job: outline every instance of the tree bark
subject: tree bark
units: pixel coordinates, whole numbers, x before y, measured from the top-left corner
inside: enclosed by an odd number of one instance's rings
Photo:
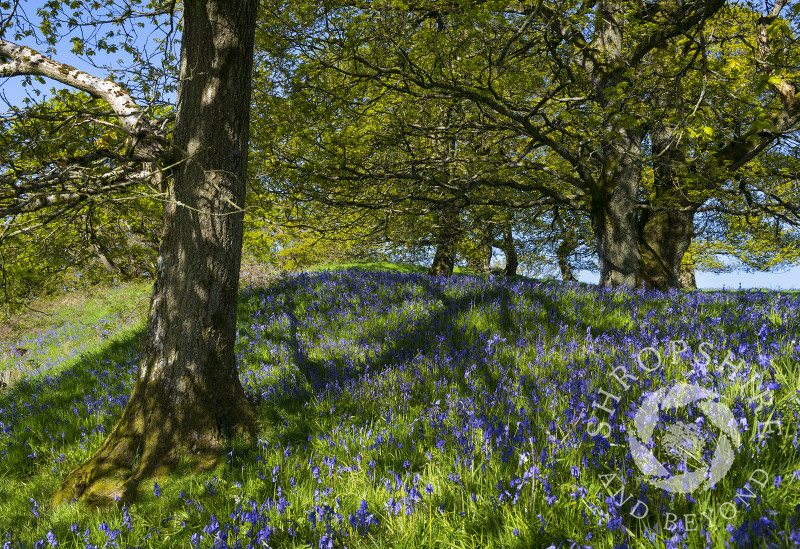
[[[117,264],[112,260],[111,260],[107,254],[107,249],[95,239],[92,239],[92,245],[98,258],[106,271],[112,275],[120,275],[127,276]]]
[[[518,258],[513,237],[512,227],[510,223],[503,226],[503,245],[502,249],[505,255],[506,261],[503,274],[508,277],[517,275],[518,265]]]
[[[639,245],[638,241],[636,199],[640,178],[640,136],[635,132],[619,129],[620,140],[606,147],[603,169],[596,187],[592,189],[591,204],[592,227],[597,240],[597,248],[601,271],[599,285],[610,287],[622,286],[635,287],[639,262]]]
[[[574,232],[567,228],[564,238],[559,245],[556,251],[556,253],[563,282],[574,282],[577,280],[573,274],[569,260],[569,255],[575,250],[576,244],[576,240]]]
[[[484,219],[479,219],[475,224],[475,228],[478,233],[478,252],[477,256],[468,258],[468,263],[469,267],[478,273],[483,274],[488,274],[491,268],[492,250],[492,244],[494,240],[492,228],[492,224]]]
[[[637,221],[637,193],[640,181],[642,129],[640,122],[632,125],[626,119],[625,102],[614,92],[628,79],[625,73],[630,54],[623,41],[626,4],[617,0],[601,0],[597,5],[597,23],[594,40],[602,57],[596,57],[592,53],[591,61],[587,66],[596,100],[607,113],[603,123],[601,145],[601,173],[590,190],[590,204],[593,230],[596,238],[601,272],[599,285],[609,287],[623,286],[632,287],[636,284],[639,259]]]
[[[452,276],[455,264],[456,254],[456,244],[460,235],[459,226],[459,209],[455,206],[445,206],[443,210],[438,213],[438,225],[437,246],[434,259],[429,271],[429,275],[434,276]]]
[[[434,276],[443,276],[450,277],[453,273],[455,261],[455,254],[453,248],[446,243],[440,241],[437,246],[433,262],[429,270],[429,275]]]
[[[492,238],[489,234],[486,239],[481,242],[481,250],[480,263],[477,270],[482,274],[486,274],[490,273],[491,267],[491,261],[493,253],[491,244]]]
[[[106,504],[118,497],[125,503],[135,499],[138,484],[145,478],[167,474],[181,459],[187,459],[199,469],[215,465],[225,440],[232,435],[256,433],[255,419],[238,377],[234,351],[239,270],[243,228],[243,207],[247,170],[249,111],[257,2],[253,0],[188,0],[184,2],[184,28],[181,49],[181,69],[174,143],[184,161],[173,171],[173,184],[164,210],[163,231],[142,356],[133,392],[120,419],[95,455],[68,475],[53,499],[57,502],[80,498],[91,504]]]
[[[679,288],[686,290],[696,290],[697,288],[695,276],[695,269],[693,265],[685,264],[681,266],[678,277],[679,281]]]
[[[646,287],[663,291],[681,287],[680,277],[683,257],[690,244],[694,229],[694,211],[682,211],[675,209],[668,209],[654,212],[648,216],[644,225],[641,241],[640,268],[640,277]],[[653,202],[654,205],[669,208],[681,202],[671,202],[662,195],[661,199]],[[673,195],[677,193],[672,189],[661,189],[667,194]]]
[[[653,160],[654,186],[650,199],[650,204],[655,210],[644,212],[640,220],[640,259],[639,278],[649,288],[664,291],[681,287],[680,275],[683,257],[691,242],[694,232],[694,213],[700,205],[691,203],[685,192],[686,156],[681,144],[674,138],[677,129],[663,122],[650,134]]]

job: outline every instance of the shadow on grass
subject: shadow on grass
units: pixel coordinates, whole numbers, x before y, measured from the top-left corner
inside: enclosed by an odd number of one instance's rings
[[[411,283],[420,287],[439,304],[438,308],[393,332],[391,342],[378,353],[369,355],[354,368],[310,357],[302,343],[303,319],[298,317],[299,302],[297,285],[312,285],[336,275],[329,273],[315,273],[310,276],[302,275],[291,282],[260,288],[251,288],[249,298],[252,302],[270,302],[274,306],[279,295],[284,296],[279,308],[289,323],[288,334],[270,330],[259,335],[248,333],[254,337],[269,341],[276,346],[283,344],[290,350],[291,360],[305,382],[302,388],[296,387],[272,394],[268,401],[258,400],[262,420],[267,426],[285,422],[289,425],[282,430],[282,439],[295,445],[304,443],[318,431],[319,418],[307,412],[306,404],[323,396],[328,386],[338,383],[347,386],[348,394],[361,393],[371,381],[394,365],[430,350],[435,344],[435,335],[445,333],[464,350],[471,350],[477,355],[487,341],[473,341],[483,336],[472,332],[455,330],[455,320],[476,308],[492,309],[493,322],[490,331],[512,341],[520,334],[522,321],[514,311],[511,302],[514,296],[503,278],[491,285],[480,285],[455,297],[446,294],[446,285],[459,284],[458,280],[435,279],[424,275],[391,273],[361,273],[355,275],[372,277],[379,284],[398,284]],[[462,395],[471,391],[465,376],[465,368],[470,361],[477,361],[484,368],[472,374],[480,376],[489,391],[496,390],[500,382],[499,376],[478,356],[467,355],[459,357],[451,371],[436,371],[450,384],[454,384]],[[583,332],[592,325],[570,318],[562,313],[563,306],[540,286],[532,284],[529,290],[545,310],[551,311],[551,324],[567,323],[576,330]],[[348,417],[352,415],[369,418],[369,410],[375,411],[380,408],[381,402],[367,402],[364,398],[348,399],[338,396],[336,413]],[[399,468],[403,461],[389,457],[384,464],[390,468]],[[423,395],[411,395],[404,403],[413,406]],[[381,343],[374,331],[363,343]],[[537,328],[548,333],[551,327],[540,323]],[[388,305],[401,306],[403,301],[399,297]],[[245,317],[240,316],[239,322],[246,334]],[[338,318],[328,318],[329,323],[337,324]],[[289,292],[283,284],[293,284]]]
[[[89,433],[109,433],[127,402],[144,329],[140,328],[117,336],[78,358],[62,371],[20,381],[0,396],[0,421],[6,432],[14,432],[6,448],[1,448],[0,476],[25,483],[34,477],[48,475],[52,484],[54,475],[45,469],[51,466],[53,454],[75,452]],[[439,305],[413,323],[402,326],[393,333],[393,340],[349,371],[343,366],[330,368],[321,360],[310,357],[302,343],[303,319],[298,317],[299,298],[291,292],[301,290],[295,285],[331,276],[329,272],[306,276],[303,281],[287,280],[244,292],[241,299],[256,300],[261,297],[281,295],[283,311],[289,321],[288,336],[273,332],[264,335],[274,343],[288,345],[293,362],[305,382],[302,387],[280,393],[268,401],[254,399],[262,421],[268,427],[286,421],[290,425],[282,430],[282,441],[301,444],[328,429],[306,406],[311,401],[324,395],[331,383],[345,380],[351,393],[364,388],[371,382],[362,374],[379,375],[407,357],[423,353],[435,345],[434,334],[455,333],[454,320],[475,307],[494,307],[497,313],[491,330],[508,337],[518,334],[520,319],[516,318],[511,306],[512,294],[504,281],[467,290],[456,297],[447,294],[447,285],[460,283],[409,273],[375,273],[358,275],[374,277],[379,285],[411,281]],[[381,403],[365,402],[363,396],[337,405],[336,414],[346,417],[357,414],[368,419],[369,412],[378,410]],[[452,370],[437,372],[462,392],[471,390],[464,376],[465,365],[477,357],[465,355],[455,362]],[[403,454],[384,455],[380,468],[402,470],[404,459],[413,458],[412,469],[423,466],[412,450],[404,450]],[[557,311],[555,320],[568,321],[560,311],[558,302],[533,286],[530,291],[547,308]],[[478,521],[473,527],[487,536],[499,535],[499,523]],[[240,459],[255,459],[259,450],[255,443],[240,446]],[[170,479],[181,485],[192,476],[192,470],[179,468]],[[500,382],[490,371],[482,372],[491,390]],[[471,343],[478,349],[480,341],[462,341],[464,349]],[[240,314],[240,327],[248,319]],[[182,505],[176,498],[173,511]],[[475,337],[465,332],[456,337]],[[65,468],[59,473],[62,477],[69,471]],[[399,298],[392,305],[403,305]]]
[[[0,464],[0,476],[22,479],[52,456],[47,453],[34,452],[36,456],[31,456],[32,449],[52,444],[59,451],[68,450],[82,440],[84,434],[102,420],[103,428],[110,429],[117,416],[102,417],[96,414],[108,404],[119,405],[119,413],[127,400],[129,373],[138,353],[144,328],[128,330],[70,361],[71,365],[21,379],[10,386],[0,397],[0,420],[6,428],[17,432],[16,436],[9,439]]]
[[[31,428],[14,440],[13,444],[23,446],[41,442],[38,428],[47,429],[58,426],[60,442],[64,447],[76,443],[81,437],[81,429],[69,429],[70,425],[64,421],[68,415],[72,421],[81,410],[76,405],[80,400],[94,402],[89,410],[96,413],[100,399],[111,398],[123,408],[126,400],[120,396],[118,375],[121,368],[127,376],[136,365],[144,329],[140,327],[118,335],[71,361],[71,365],[58,371],[20,380],[0,394],[0,408],[4,425],[11,428],[20,423]],[[453,298],[447,295],[437,279],[409,274],[404,279],[419,285],[442,305],[438,310],[430,314],[420,322],[398,332],[395,341],[380,354],[371,358],[364,365],[369,372],[379,373],[395,361],[400,352],[414,354],[429,347],[431,343],[429,336],[453,319],[470,308],[498,300],[500,305],[497,327],[502,335],[511,335],[519,329],[509,307],[510,292],[504,284],[496,284],[490,291],[478,290]],[[322,361],[310,358],[298,339],[298,330],[303,328],[301,321],[296,317],[294,298],[289,295],[282,310],[290,320],[289,338],[274,334],[266,334],[275,343],[286,343],[291,351],[293,361],[312,389],[301,400],[291,399],[291,409],[300,409],[333,379],[338,372],[325,370]],[[248,299],[253,299],[276,292],[274,284],[266,287],[250,289]],[[550,309],[558,310],[558,304],[541,293],[537,297]],[[6,455],[6,459],[0,461],[0,472],[13,473]],[[463,376],[454,371],[453,380],[463,382]],[[114,395],[109,395],[109,389],[114,389]],[[240,316],[240,326],[245,319]],[[24,409],[24,416],[18,415]]]

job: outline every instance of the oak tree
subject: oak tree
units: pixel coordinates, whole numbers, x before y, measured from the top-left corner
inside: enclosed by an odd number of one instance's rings
[[[132,178],[159,178],[165,201],[156,276],[137,376],[130,398],[120,418],[93,457],[68,474],[54,498],[55,502],[79,499],[98,504],[132,500],[142,479],[166,473],[184,457],[202,467],[215,461],[227,437],[256,432],[253,412],[238,377],[234,351],[244,198],[247,170],[250,93],[257,5],[256,0],[185,0],[182,4],[179,84],[173,136],[164,135],[125,88],[114,81],[79,71],[30,48],[0,39],[0,76],[44,76],[103,100],[115,114],[115,125],[129,137],[129,152],[122,167],[93,178],[80,177],[81,158],[70,158],[56,172],[55,183],[43,177],[12,183],[9,191],[0,198],[0,215],[5,216],[57,207],[130,185]],[[165,4],[164,12],[175,16],[176,2]],[[131,11],[122,11],[117,20],[130,16]]]

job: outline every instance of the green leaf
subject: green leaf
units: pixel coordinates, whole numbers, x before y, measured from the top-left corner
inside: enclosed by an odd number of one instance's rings
[[[781,77],[773,75],[768,78],[768,83],[774,86],[778,86],[782,84],[783,80]]]
[[[74,37],[69,40],[73,44],[72,48],[72,52],[76,54],[76,55],[80,55],[84,53],[84,45],[82,39]]]

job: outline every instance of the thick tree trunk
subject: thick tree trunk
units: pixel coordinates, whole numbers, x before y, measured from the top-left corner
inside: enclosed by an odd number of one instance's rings
[[[636,198],[640,177],[640,138],[633,132],[619,130],[620,140],[606,148],[603,171],[599,179],[597,188],[593,189],[591,207],[593,230],[597,240],[597,247],[601,270],[600,285],[610,287],[624,286],[635,287],[639,262],[639,250],[636,208]]]
[[[619,0],[602,0],[597,3],[597,24],[595,38],[604,62],[596,63],[598,58],[592,54],[589,73],[593,90],[600,105],[606,113],[601,150],[601,171],[596,183],[592,185],[590,207],[601,272],[599,285],[609,287],[625,286],[635,287],[639,261],[637,221],[637,195],[640,179],[643,129],[638,125],[632,127],[627,119],[626,104],[615,91],[627,78],[625,74],[629,51],[623,38],[627,5]]]
[[[53,499],[57,502],[80,498],[90,503],[105,504],[118,497],[127,502],[135,498],[138,483],[147,477],[164,475],[183,458],[202,468],[215,464],[227,436],[255,433],[255,419],[239,380],[234,352],[239,267],[242,241],[244,196],[247,170],[249,112],[254,36],[257,2],[253,0],[188,0],[184,2],[184,29],[181,50],[180,84],[174,142],[184,161],[175,169],[171,198],[165,206],[163,231],[142,359],[133,391],[122,416],[94,457],[70,473]]]
[[[440,241],[437,246],[434,259],[429,271],[429,275],[434,276],[443,276],[450,277],[453,273],[455,262],[455,253],[453,248],[447,243]]]
[[[482,274],[488,274],[491,268],[492,248],[490,243],[480,242],[478,250],[478,255],[468,259],[468,267],[477,273]]]
[[[699,204],[692,204],[685,193],[686,171],[686,156],[682,145],[676,138],[679,129],[666,118],[653,128],[650,135],[652,152],[654,184],[649,203],[654,209],[643,213],[640,219],[640,259],[639,278],[647,287],[664,291],[681,287],[680,275],[683,257],[691,242],[694,231],[693,216]],[[659,96],[654,99],[666,113],[669,108],[668,97]]]
[[[468,258],[468,266],[475,271],[482,274],[489,274],[491,266],[493,237],[492,224],[484,220],[480,220],[476,222],[476,229],[478,233],[478,252],[476,256]]]
[[[503,243],[502,251],[504,252],[506,261],[503,273],[506,276],[516,276],[518,268],[518,259],[511,224],[506,224],[503,228]]]
[[[694,210],[683,211],[678,208],[690,206],[679,189],[658,186],[651,204],[656,207],[665,209],[655,211],[643,217],[644,221],[640,243],[640,277],[647,287],[664,291],[682,287],[680,279],[682,262],[684,255],[690,244],[694,229]]]
[[[447,206],[438,214],[438,225],[437,246],[434,259],[429,271],[429,275],[434,276],[451,276],[455,265],[456,253],[456,245],[460,235],[459,226],[459,209],[454,206]]]

